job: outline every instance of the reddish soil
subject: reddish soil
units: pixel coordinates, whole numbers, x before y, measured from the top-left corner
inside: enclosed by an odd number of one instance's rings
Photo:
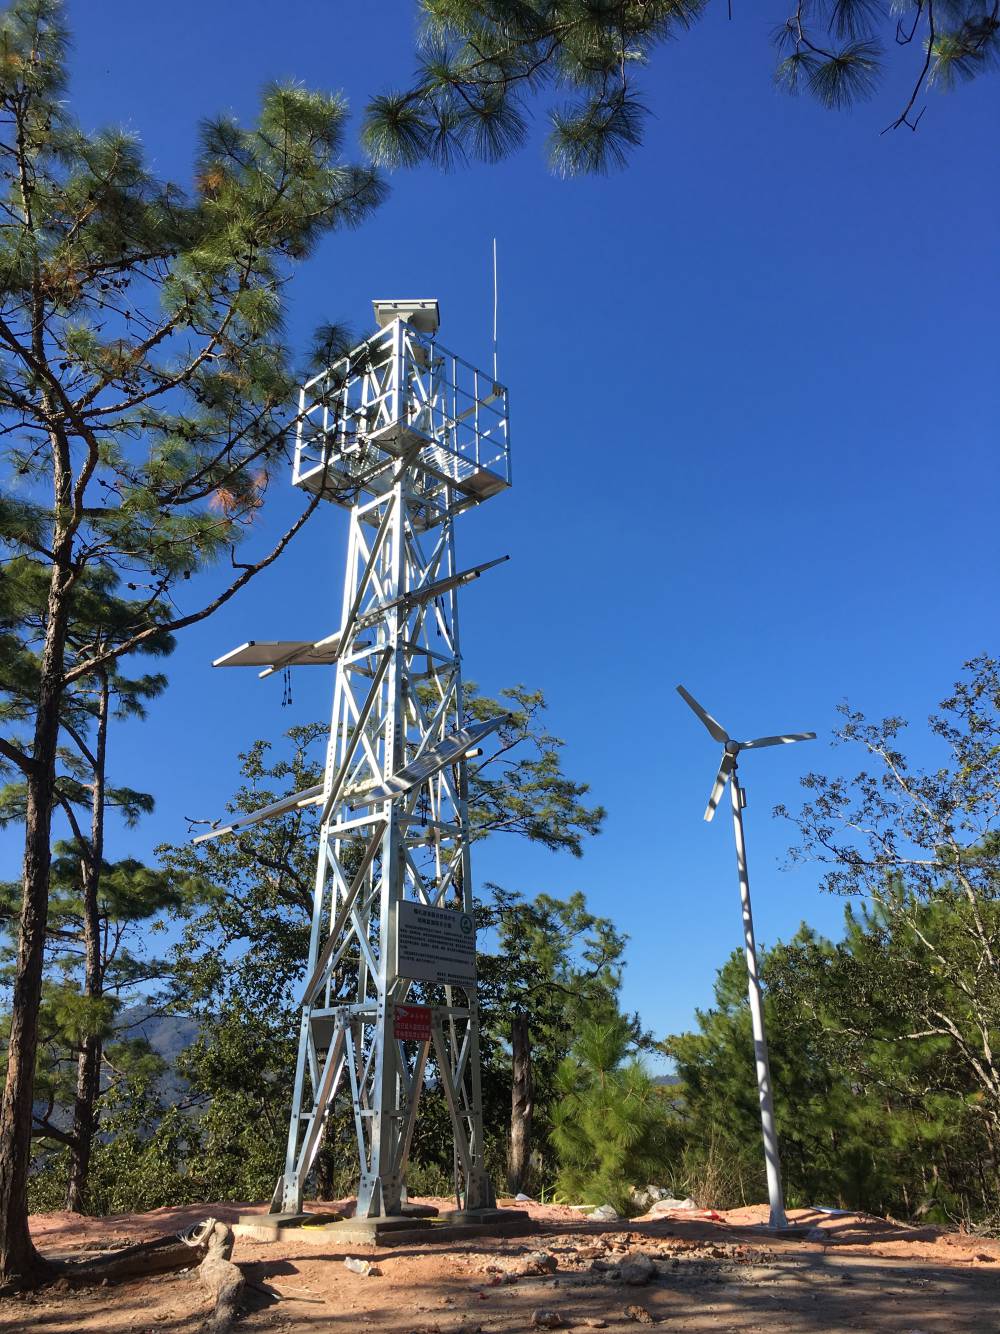
[[[985,1334],[999,1330],[1000,1242],[856,1214],[837,1216],[794,1210],[792,1220],[821,1229],[822,1240],[763,1233],[766,1207],[739,1208],[712,1220],[694,1210],[622,1224],[591,1224],[564,1207],[529,1205],[540,1230],[534,1236],[380,1248],[351,1247],[350,1256],[370,1259],[380,1272],[364,1277],[345,1269],[346,1252],[294,1240],[269,1244],[238,1237],[233,1256],[248,1279],[243,1311],[233,1334],[318,1334],[362,1328],[402,1334],[507,1334],[539,1327],[633,1331],[637,1325],[662,1323],[679,1334],[721,1330],[752,1334],[833,1334],[855,1330],[892,1334]],[[206,1301],[191,1271],[110,1286],[70,1288],[65,1280],[34,1293],[0,1300],[0,1334],[143,1333],[197,1334],[206,1320]],[[264,1206],[229,1204],[155,1210],[148,1214],[92,1219],[62,1212],[33,1217],[32,1232],[43,1254],[65,1257],[182,1230],[209,1215],[232,1223],[240,1212],[263,1212]],[[633,1286],[623,1265],[641,1253],[649,1259],[644,1282]]]

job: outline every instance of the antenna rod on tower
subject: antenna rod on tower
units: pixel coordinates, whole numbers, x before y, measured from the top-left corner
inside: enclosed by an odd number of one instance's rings
[[[498,379],[498,286],[497,261],[497,246],[495,235],[492,244],[493,266],[493,377],[495,384]]]

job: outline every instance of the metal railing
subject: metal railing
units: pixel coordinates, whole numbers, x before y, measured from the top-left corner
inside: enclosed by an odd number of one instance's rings
[[[308,487],[324,467],[334,474],[333,480],[367,486],[400,455],[416,446],[415,464],[439,483],[487,494],[511,484],[507,387],[398,319],[302,386],[294,480]]]

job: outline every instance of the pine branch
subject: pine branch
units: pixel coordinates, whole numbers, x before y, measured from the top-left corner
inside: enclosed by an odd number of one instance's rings
[[[32,775],[39,769],[37,764],[30,756],[0,736],[0,754],[14,764],[26,775]]]
[[[135,634],[121,643],[106,649],[95,657],[79,664],[64,675],[64,683],[68,685],[98,668],[107,665],[132,652],[155,636],[173,632],[204,620],[229,601],[258,573],[272,564],[283,552],[314,512],[326,493],[326,483],[314,495],[302,513],[265,557],[244,567],[238,578],[199,611],[165,621]]]

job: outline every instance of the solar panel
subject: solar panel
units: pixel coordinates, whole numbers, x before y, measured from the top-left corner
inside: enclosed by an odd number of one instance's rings
[[[337,661],[344,635],[339,632],[318,641],[248,641],[213,661],[213,667],[249,666],[268,669],[261,676],[287,666],[310,665],[331,665]],[[389,610],[398,605],[407,607],[418,605],[475,579],[487,570],[507,560],[507,555],[430,583],[366,610],[359,615],[354,623],[356,633],[374,624]]]
[[[264,820],[276,817],[298,808],[319,802],[322,798],[324,784],[320,783],[304,790],[288,795],[253,812],[235,819],[228,824],[214,829],[193,839],[194,844],[205,842],[251,826]]]
[[[334,635],[320,641],[249,641],[214,660],[212,666],[217,667],[246,666],[275,668],[292,665],[328,665],[336,662],[340,644],[340,635]]]
[[[451,734],[435,745],[429,748],[417,759],[402,768],[382,785],[347,799],[352,806],[370,805],[402,796],[449,764],[460,758],[480,740],[510,719],[510,714],[501,714],[485,721],[471,725]]]

